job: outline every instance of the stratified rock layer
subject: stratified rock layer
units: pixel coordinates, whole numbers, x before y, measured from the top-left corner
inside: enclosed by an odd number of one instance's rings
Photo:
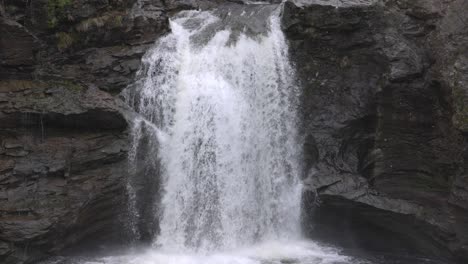
[[[141,6],[132,1],[5,1],[1,4],[0,31],[0,257],[1,263],[21,263],[77,246],[91,248],[102,244],[123,243],[127,241],[128,231],[125,225],[128,219],[126,186],[127,182],[128,122],[126,116],[128,112],[120,100],[111,95],[119,92],[133,80],[134,72],[138,69],[141,57],[156,38],[168,30],[166,7],[158,1],[144,2]]]
[[[345,247],[403,254],[415,254],[466,261],[468,245],[467,177],[464,171],[466,145],[464,121],[466,79],[467,29],[462,16],[468,9],[466,1],[343,1],[328,5],[322,0],[298,6],[291,3],[286,4],[283,16],[284,28],[291,43],[290,49],[305,91],[302,98],[303,126],[305,137],[305,179],[310,191],[305,194],[305,222],[310,236],[341,244]]]
[[[37,256],[72,245],[88,236],[101,240],[112,239],[111,234],[117,234],[122,206],[125,202],[125,164],[127,150],[126,121],[120,112],[113,97],[101,91],[72,84],[52,81],[9,80],[0,82],[0,94],[4,100],[0,104],[0,186],[1,190],[0,217],[0,242],[3,248],[2,255],[6,255],[3,261],[17,263],[27,259],[28,255]]]

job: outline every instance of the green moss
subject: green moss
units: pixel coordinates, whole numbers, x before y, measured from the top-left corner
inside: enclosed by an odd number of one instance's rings
[[[116,13],[114,12],[112,13],[108,13],[98,17],[89,18],[80,22],[76,27],[77,32],[87,32],[91,30],[100,28],[105,27],[110,29],[120,27],[124,26],[123,25],[123,17],[120,13]]]
[[[68,48],[73,44],[74,40],[71,34],[64,32],[58,32],[57,34],[56,32],[57,44],[57,48],[62,51]]]
[[[67,89],[72,91],[79,92],[83,91],[86,89],[81,85],[73,82],[71,81],[65,80],[60,83],[62,87],[63,87]]]
[[[81,92],[86,90],[86,88],[82,85],[78,83],[68,80],[51,80],[53,81],[48,81],[49,86],[52,87],[63,89],[73,92]]]
[[[116,27],[122,27],[123,25],[123,17],[120,15],[116,15],[118,16],[115,16],[112,22],[113,26]]]
[[[453,100],[454,104],[454,108],[455,112],[453,118],[454,125],[460,129],[466,131],[468,131],[468,97],[465,92],[461,87],[455,86],[452,91]]]
[[[80,32],[86,32],[93,28],[94,27],[98,28],[103,26],[105,23],[107,19],[107,17],[96,17],[94,18],[90,18],[82,21],[77,25],[76,30]]]
[[[47,10],[48,24],[49,28],[56,28],[59,23],[59,22],[65,18],[65,14],[64,9],[70,5],[72,1],[73,0],[48,0],[47,5]]]

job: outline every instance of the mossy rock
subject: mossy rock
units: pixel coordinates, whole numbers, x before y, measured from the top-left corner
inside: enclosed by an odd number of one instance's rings
[[[52,28],[56,28],[66,17],[66,11],[65,13],[67,7],[71,6],[72,0],[48,0],[47,5],[47,9],[48,27],[52,29]]]
[[[72,46],[75,41],[74,34],[63,32],[58,32],[57,34],[56,32],[57,44],[57,48],[61,51],[65,50]]]
[[[56,80],[52,81],[49,81],[51,88],[62,89],[66,90],[67,91],[76,92],[74,93],[86,91],[86,87],[78,83],[68,80],[62,80],[54,81]]]
[[[463,131],[468,132],[468,86],[466,74],[468,73],[468,65],[462,65],[459,63],[455,63],[454,71],[452,75],[453,77],[449,85],[452,87],[452,95],[454,110],[455,112],[452,119],[454,126]],[[465,57],[462,57],[463,61]],[[465,70],[465,66],[467,67]]]
[[[109,12],[97,17],[93,17],[82,21],[76,26],[76,30],[83,33],[98,29],[104,28],[109,29],[119,28],[123,27],[124,15],[120,12]]]

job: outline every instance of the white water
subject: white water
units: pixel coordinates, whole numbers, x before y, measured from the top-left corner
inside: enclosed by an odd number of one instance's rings
[[[288,47],[281,29],[277,9],[262,6],[252,9],[228,10],[221,14],[195,11],[183,12],[170,21],[172,33],[160,39],[144,57],[140,78],[133,92],[128,95],[129,101],[143,118],[136,121],[133,130],[134,143],[132,153],[138,152],[140,137],[149,137],[151,161],[161,163],[164,193],[159,205],[160,234],[154,238],[154,246],[144,251],[98,259],[96,263],[240,264],[273,263],[348,263],[348,259],[335,251],[300,238],[300,204],[301,194],[300,171],[301,149],[297,131],[296,102],[299,91],[294,82],[294,73],[288,59]],[[249,24],[256,23],[252,28]]]
[[[309,241],[296,241],[292,244],[291,241],[277,241],[254,245],[229,251],[219,251],[208,254],[196,254],[184,252],[169,252],[162,250],[157,250],[149,249],[142,252],[120,256],[105,257],[98,260],[85,262],[82,264],[286,264],[290,263],[319,264],[345,264],[350,263],[351,259],[338,254],[336,250],[319,246]]]
[[[241,33],[235,41],[231,30],[210,30],[213,25],[224,26],[218,17],[208,12],[189,11],[181,14],[171,22],[172,33],[160,40],[144,59],[147,68],[146,75],[137,92],[139,102],[137,110],[158,127],[160,144],[159,153],[163,166],[164,194],[161,204],[160,234],[156,239],[156,245],[168,250],[189,250],[205,252],[222,249],[229,249],[266,240],[293,238],[299,237],[299,223],[301,186],[298,179],[300,154],[297,140],[295,104],[297,90],[293,81],[293,73],[287,57],[287,46],[279,25],[278,17],[274,15],[268,18],[270,27],[265,34],[251,37]]]

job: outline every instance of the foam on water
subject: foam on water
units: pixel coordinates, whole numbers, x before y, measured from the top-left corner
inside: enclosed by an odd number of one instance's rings
[[[267,242],[235,250],[204,254],[199,253],[195,254],[149,249],[137,254],[131,254],[123,256],[115,256],[103,258],[96,260],[83,262],[83,264],[180,264],[291,264],[296,263],[319,264],[340,264],[351,263],[352,259],[338,254],[337,251],[331,248],[322,247],[309,241],[297,241],[293,243],[290,241],[277,241],[273,242]]]

